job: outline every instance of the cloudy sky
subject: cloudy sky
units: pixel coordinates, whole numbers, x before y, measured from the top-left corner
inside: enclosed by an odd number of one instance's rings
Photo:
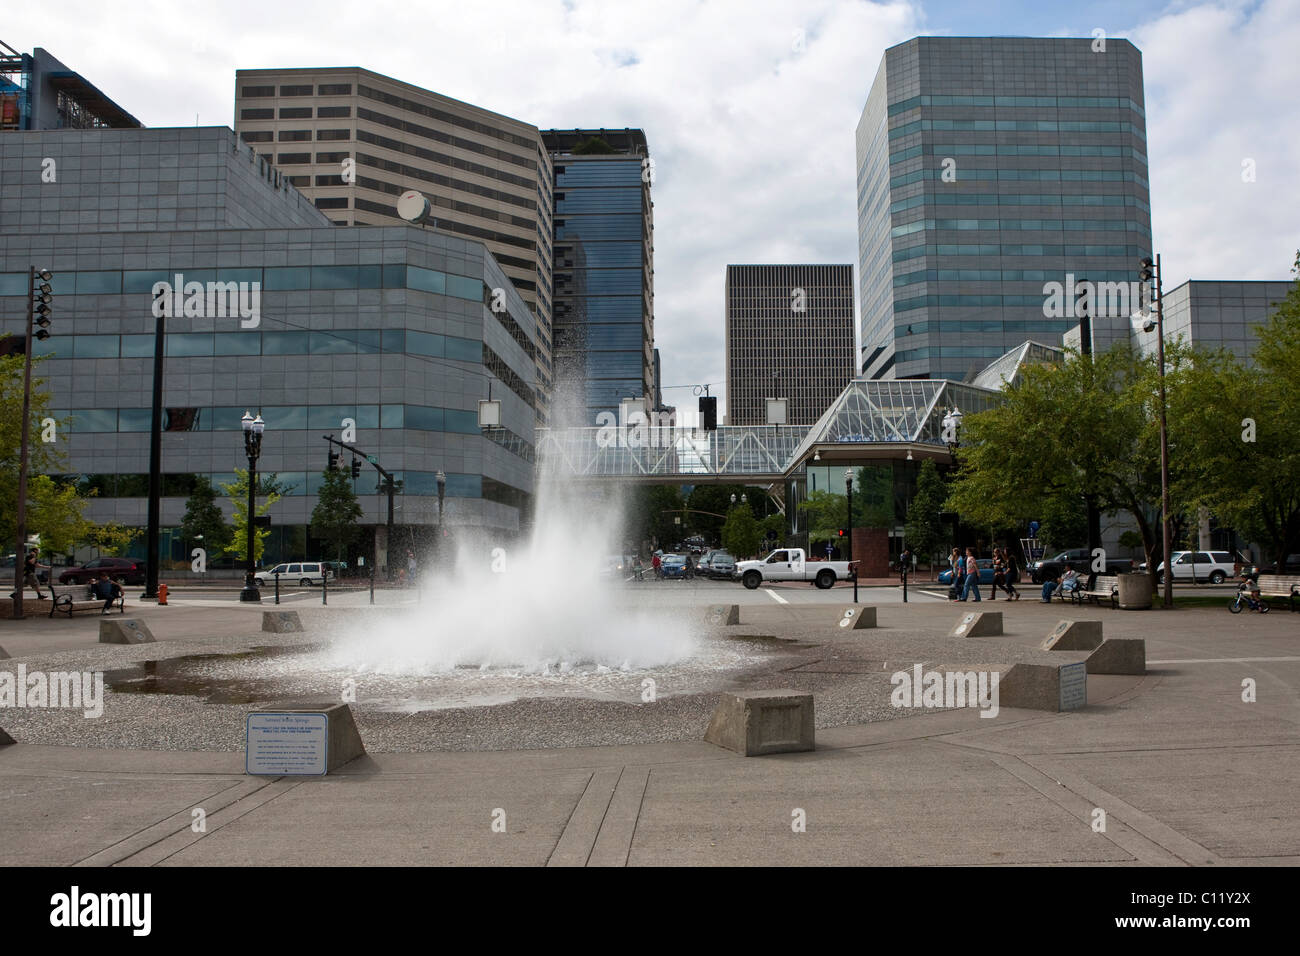
[[[235,69],[358,65],[543,127],[641,127],[655,158],[656,334],[667,386],[723,382],[723,282],[728,262],[856,262],[854,129],[884,49],[918,34],[1092,36],[1095,29],[1131,40],[1143,51],[1155,244],[1163,256],[1167,289],[1187,279],[1286,278],[1300,239],[1300,0],[1178,0],[1145,4],[1112,0],[916,0],[912,2],[728,0],[439,0],[416,4],[386,0],[123,2],[48,2],[8,5],[0,39],[23,52],[42,45],[151,126],[232,124]],[[690,390],[674,390],[664,400],[688,405]],[[1242,163],[1254,160],[1255,182],[1243,182]]]

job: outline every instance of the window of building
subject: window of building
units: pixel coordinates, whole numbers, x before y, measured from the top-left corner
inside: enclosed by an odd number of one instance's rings
[[[351,106],[332,106],[328,107],[322,106],[317,109],[317,114],[318,118],[347,118],[351,117]]]
[[[250,109],[241,109],[240,118],[244,120],[265,120],[274,118],[274,110],[270,108],[254,108]]]
[[[324,96],[333,95],[352,95],[352,85],[350,84],[320,84],[318,87],[318,95]]]
[[[290,176],[288,179],[291,185],[299,188],[306,187],[311,185],[311,176]]]
[[[340,163],[345,159],[350,158],[350,153],[345,151],[337,152],[320,152],[316,153],[316,163]]]
[[[247,143],[252,143],[271,142],[273,138],[272,131],[244,131],[240,134],[242,140]]]
[[[348,198],[344,197],[322,197],[315,200],[316,207],[320,209],[343,209],[348,208],[349,204]]]
[[[280,85],[279,96],[309,96],[313,95],[313,86],[309,84],[305,85]]]
[[[351,129],[322,129],[317,131],[316,139],[319,141],[342,140],[346,141],[351,138]]]
[[[312,118],[312,107],[290,107],[288,108],[279,108],[279,119],[308,119]]]
[[[313,138],[311,130],[279,130],[278,140],[282,141],[309,141]]]
[[[241,89],[241,96],[245,98],[273,97],[275,94],[275,86],[246,86]]]
[[[288,165],[309,164],[311,161],[311,153],[280,153],[277,159],[277,165]]]

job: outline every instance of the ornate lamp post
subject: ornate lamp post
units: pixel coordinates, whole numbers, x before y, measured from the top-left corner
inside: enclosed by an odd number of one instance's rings
[[[265,424],[260,414],[255,419],[247,410],[241,420],[246,454],[248,458],[247,546],[248,550],[247,569],[245,585],[240,594],[240,602],[260,602],[260,594],[255,582],[255,520],[256,462],[260,455],[261,445]]]

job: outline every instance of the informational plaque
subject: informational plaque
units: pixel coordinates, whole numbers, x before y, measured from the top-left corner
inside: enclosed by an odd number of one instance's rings
[[[1059,711],[1067,711],[1081,708],[1087,704],[1086,682],[1087,678],[1086,661],[1061,666],[1059,670]]]
[[[246,773],[258,775],[323,775],[327,772],[328,744],[328,716],[321,713],[250,713],[247,718],[246,731]]]

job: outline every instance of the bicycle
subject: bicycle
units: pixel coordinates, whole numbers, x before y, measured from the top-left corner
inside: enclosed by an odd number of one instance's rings
[[[1239,614],[1243,609],[1248,608],[1252,611],[1256,611],[1262,614],[1269,612],[1269,606],[1266,601],[1254,599],[1249,591],[1243,588],[1238,590],[1234,599],[1228,606],[1229,611],[1234,614]]]

